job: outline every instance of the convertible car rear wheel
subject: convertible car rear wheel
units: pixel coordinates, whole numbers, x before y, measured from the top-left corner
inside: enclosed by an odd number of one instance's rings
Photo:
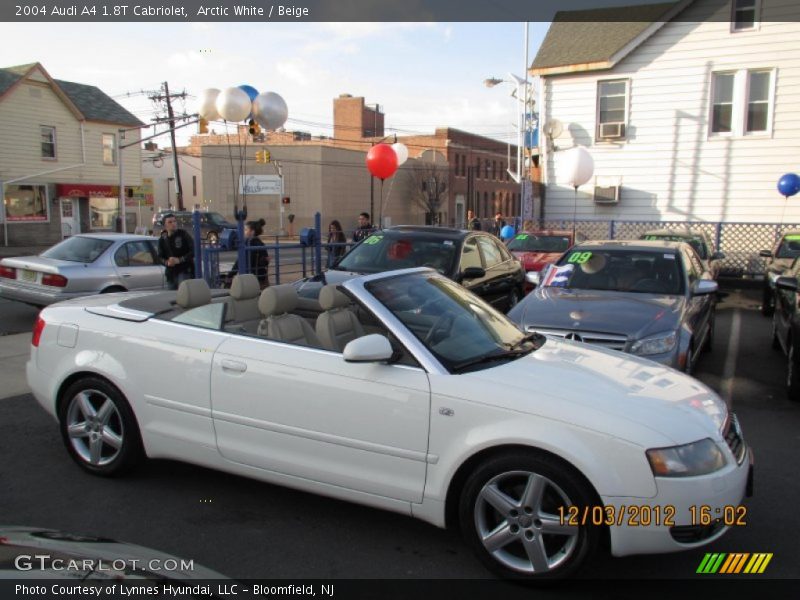
[[[532,452],[501,455],[485,462],[468,478],[462,494],[459,509],[460,521],[463,535],[483,563],[499,576],[534,582],[544,580],[564,578],[575,572],[596,547],[599,537],[599,528],[578,521],[570,522],[570,507],[591,507],[593,495],[587,483],[567,465],[549,456]]]
[[[138,426],[129,405],[119,390],[102,378],[88,377],[72,383],[64,393],[59,412],[60,427],[63,440],[71,457],[86,471],[101,476],[113,476],[124,472],[139,462],[143,454]]]

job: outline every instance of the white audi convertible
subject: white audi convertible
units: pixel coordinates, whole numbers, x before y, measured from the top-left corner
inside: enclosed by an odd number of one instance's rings
[[[229,292],[209,290],[202,280],[185,281],[177,292],[135,292],[71,300],[44,309],[35,327],[27,377],[36,399],[57,420],[69,455],[86,471],[105,476],[119,474],[146,457],[176,459],[303,490],[411,515],[442,527],[457,527],[485,565],[501,576],[533,580],[570,576],[603,541],[615,556],[692,549],[716,540],[741,517],[739,505],[751,486],[752,455],[735,417],[716,394],[695,379],[644,359],[524,332],[491,306],[452,281],[426,268],[363,276],[323,288],[317,301],[299,298],[291,284],[260,289],[254,276],[238,276]]]

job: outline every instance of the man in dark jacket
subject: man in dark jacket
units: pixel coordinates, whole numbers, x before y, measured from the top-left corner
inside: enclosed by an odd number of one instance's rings
[[[166,289],[176,290],[182,281],[193,278],[194,274],[194,243],[190,234],[182,229],[178,228],[177,220],[174,214],[168,213],[163,218],[164,229],[159,240],[158,247],[159,257],[165,268]]]
[[[480,220],[475,216],[474,211],[470,209],[467,212],[467,230],[481,230],[482,228]]]
[[[358,227],[353,234],[353,242],[357,243],[368,237],[373,232],[373,227],[370,221],[370,217],[369,213],[361,212],[358,218]]]

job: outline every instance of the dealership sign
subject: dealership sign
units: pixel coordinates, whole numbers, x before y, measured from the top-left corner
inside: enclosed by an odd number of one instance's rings
[[[281,177],[277,175],[262,175],[241,175],[239,181],[239,194],[256,195],[282,195]]]

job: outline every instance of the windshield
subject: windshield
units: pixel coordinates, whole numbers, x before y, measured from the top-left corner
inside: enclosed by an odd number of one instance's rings
[[[482,300],[451,280],[431,273],[415,273],[367,283],[366,288],[428,348],[448,370],[454,373],[497,365],[497,361],[512,360],[537,348],[543,343],[543,339],[526,336],[509,319]]]
[[[444,274],[452,272],[458,243],[454,240],[437,238],[407,237],[379,233],[371,235],[355,247],[336,265],[335,269],[363,273],[375,273],[398,269],[427,266],[435,269]]]
[[[112,245],[113,241],[109,240],[87,237],[78,236],[69,238],[55,245],[41,254],[42,257],[60,260],[82,263],[93,263],[108,247]]]
[[[569,236],[555,235],[538,235],[526,233],[519,233],[508,243],[508,249],[512,251],[523,252],[535,252],[562,253],[569,249],[571,244]]]
[[[677,235],[663,234],[645,234],[640,239],[651,241],[661,240],[662,241],[672,241],[685,242],[691,245],[694,250],[696,251],[700,258],[704,260],[708,258],[708,251],[706,243],[702,238],[697,236],[689,237]]]
[[[219,213],[215,212],[209,212],[207,216],[208,216],[208,221],[216,225],[222,225],[227,222],[225,218]]]
[[[800,235],[791,234],[793,235],[786,235],[783,239],[776,253],[776,258],[796,258],[800,256]]]
[[[562,287],[572,289],[605,290],[640,293],[682,294],[684,288],[679,256],[671,252],[648,250],[609,249],[598,247],[590,250],[578,248],[566,255],[555,265],[551,265],[542,278],[542,287]]]

